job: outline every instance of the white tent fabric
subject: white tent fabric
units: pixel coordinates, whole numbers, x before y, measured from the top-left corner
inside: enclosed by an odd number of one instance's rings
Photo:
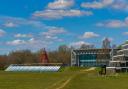
[[[57,72],[60,68],[62,66],[21,66],[15,65],[11,65],[4,71],[30,71],[35,72],[33,71],[42,72]]]

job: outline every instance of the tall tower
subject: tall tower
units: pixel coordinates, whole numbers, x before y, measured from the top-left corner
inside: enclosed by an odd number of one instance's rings
[[[49,63],[49,61],[47,53],[45,49],[45,47],[41,52],[40,58],[40,62],[43,63]]]
[[[111,48],[110,44],[110,40],[107,38],[106,37],[103,41],[102,46],[102,48],[107,49]]]

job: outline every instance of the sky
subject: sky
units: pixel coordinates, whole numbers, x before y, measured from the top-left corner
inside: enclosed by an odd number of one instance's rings
[[[0,0],[0,54],[6,54],[12,51],[17,50],[30,49],[28,50],[36,51],[42,48],[46,48],[48,50],[56,50],[59,45],[63,45],[65,44],[69,46],[79,47],[82,44],[94,44],[97,48],[101,47],[102,43],[102,40],[108,37],[112,44],[120,45],[121,44],[128,39],[128,0]]]

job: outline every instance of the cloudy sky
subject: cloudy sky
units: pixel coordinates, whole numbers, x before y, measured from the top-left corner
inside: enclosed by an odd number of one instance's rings
[[[101,41],[106,37],[107,37],[111,40],[112,44],[120,44],[126,40],[128,39],[128,0],[0,0],[0,50],[1,50],[0,54],[3,54],[8,53],[13,50],[27,49],[31,49],[33,51],[39,50],[41,48],[47,48],[48,50],[52,50],[56,49],[59,45],[66,44],[69,46],[73,45],[74,46],[78,46],[81,44],[95,44],[97,48],[101,46]]]

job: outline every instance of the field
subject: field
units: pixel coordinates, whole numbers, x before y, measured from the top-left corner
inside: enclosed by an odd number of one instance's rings
[[[128,89],[128,74],[119,74],[115,76],[99,76],[97,72],[95,71],[85,71],[88,69],[82,68],[67,68],[62,71],[63,72],[51,73],[34,73],[30,72],[26,73],[20,72],[8,72],[0,71],[0,89]]]

